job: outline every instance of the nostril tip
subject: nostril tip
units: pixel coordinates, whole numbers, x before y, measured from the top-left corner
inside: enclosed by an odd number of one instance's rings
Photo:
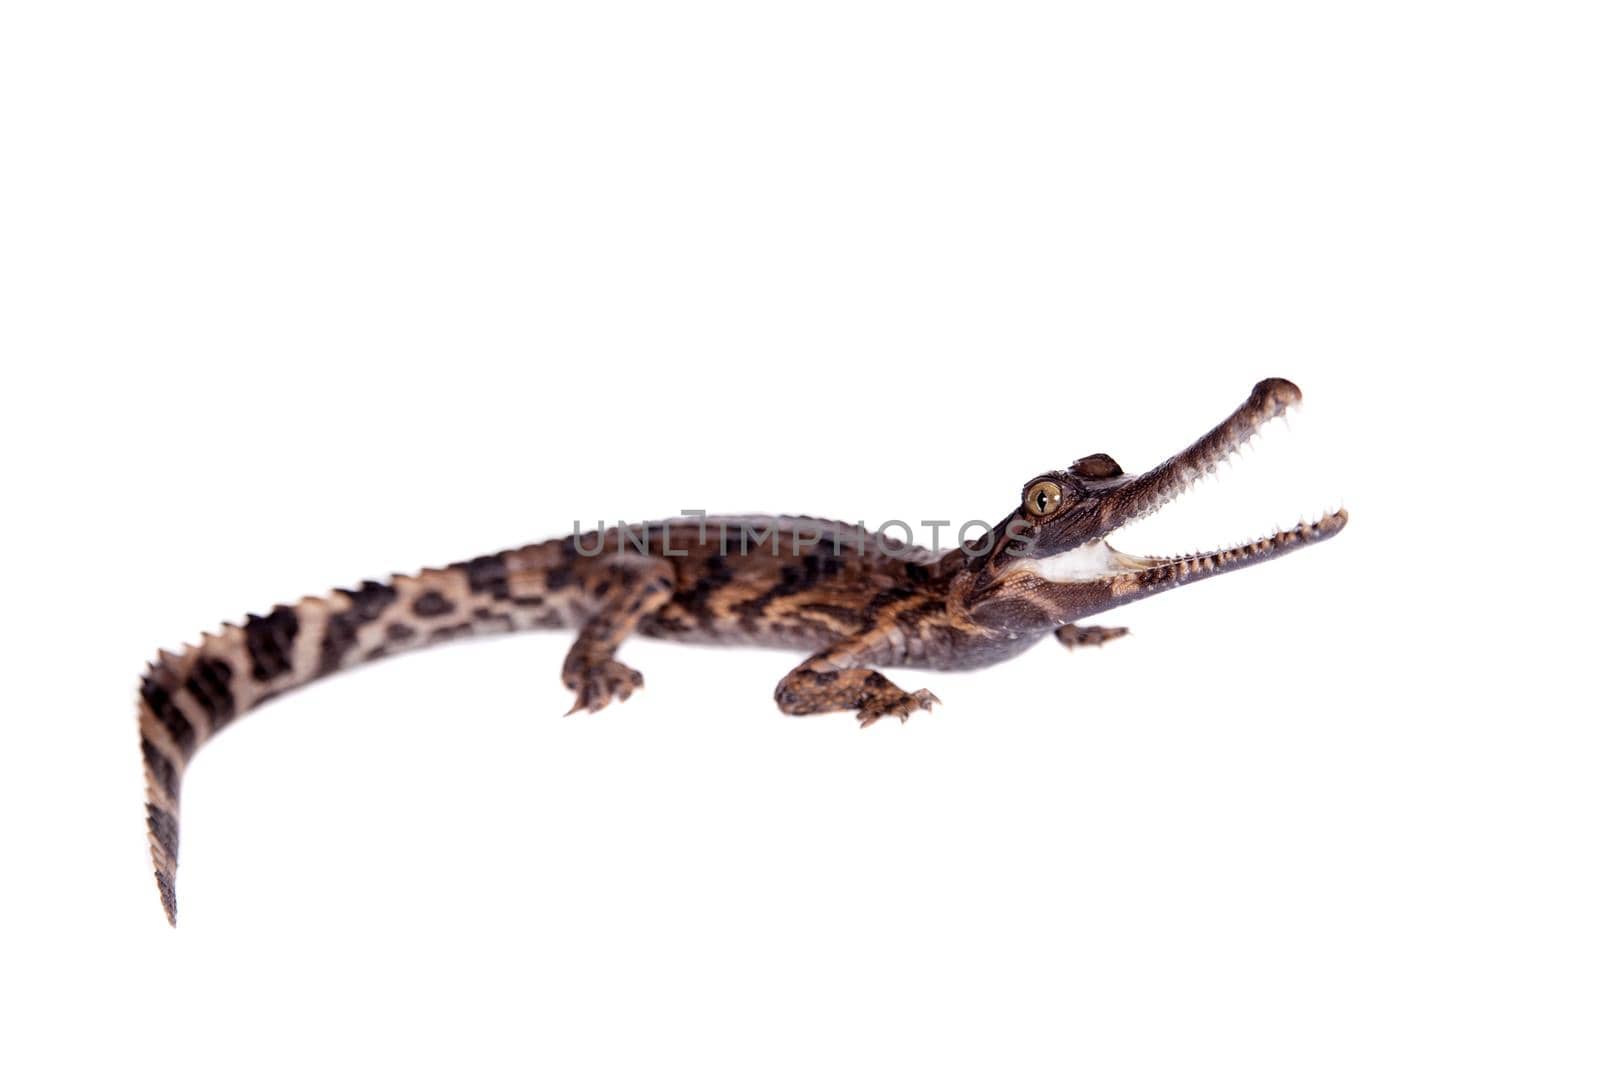
[[[1291,381],[1281,378],[1268,378],[1257,383],[1252,392],[1252,399],[1270,405],[1278,410],[1299,404],[1302,400],[1301,390]]]
[[[1315,524],[1315,528],[1320,536],[1330,536],[1343,530],[1348,521],[1348,514],[1342,506],[1337,511],[1327,514]]]

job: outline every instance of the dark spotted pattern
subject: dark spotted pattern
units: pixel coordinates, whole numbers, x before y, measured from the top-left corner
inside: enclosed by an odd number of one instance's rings
[[[324,676],[342,667],[345,654],[357,643],[359,631],[362,626],[375,620],[395,601],[397,594],[391,585],[369,581],[354,591],[343,591],[353,601],[348,609],[329,617],[321,645],[318,673]]]
[[[141,684],[141,696],[144,703],[165,728],[183,756],[187,757],[193,753],[196,747],[196,740],[193,727],[173,701],[171,692],[158,676],[170,673],[154,665]]]
[[[249,615],[244,629],[246,646],[251,664],[251,674],[256,682],[266,682],[292,671],[294,645],[299,629],[299,620],[293,608],[279,606],[266,616]]]
[[[733,582],[734,574],[725,557],[719,554],[708,556],[703,564],[703,571],[695,578],[690,588],[678,590],[674,600],[705,627],[709,628],[714,620],[711,598],[715,592]]]
[[[475,593],[481,593],[489,595],[495,599],[505,599],[509,597],[508,572],[505,560],[505,552],[492,555],[481,556],[462,564],[455,565],[466,573],[470,590]]]
[[[872,618],[891,606],[918,595],[917,590],[903,586],[897,586],[878,593],[869,603],[867,609],[867,615]]]
[[[777,582],[754,597],[737,603],[734,609],[740,618],[740,623],[746,630],[754,631],[771,624],[766,618],[774,606],[785,599],[807,591],[830,580],[840,573],[844,565],[839,558],[830,554],[813,553],[780,567]],[[860,606],[851,606],[856,621],[861,619]],[[812,628],[806,627],[792,636],[810,632]],[[802,602],[802,607],[809,606],[809,602]]]
[[[195,662],[183,687],[207,715],[211,732],[216,732],[234,719],[237,709],[232,687],[233,669],[226,661],[201,655]]]
[[[860,607],[823,602],[811,602],[804,605],[803,610],[809,614],[819,614],[835,620],[840,623],[851,626],[859,625],[861,616]]]
[[[145,764],[151,776],[164,792],[174,800],[178,798],[181,779],[177,769],[157,747],[147,738],[141,738],[141,750]]]
[[[794,565],[785,565],[780,569],[778,582],[755,596],[737,603],[734,608],[740,619],[740,625],[752,632],[760,627],[769,608],[774,602],[803,590],[808,584],[805,568]]]
[[[903,607],[895,616],[897,623],[903,627],[919,623],[924,620],[938,618],[948,609],[945,602],[940,598],[925,597]]]
[[[432,618],[450,614],[455,611],[455,604],[437,591],[429,590],[418,596],[413,603],[412,610],[418,616],[424,618]]]

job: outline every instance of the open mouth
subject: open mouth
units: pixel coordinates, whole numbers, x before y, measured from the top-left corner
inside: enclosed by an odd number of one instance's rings
[[[1111,489],[1104,498],[1102,518],[1108,533],[1066,552],[1021,564],[1045,580],[1059,583],[1112,582],[1115,592],[1149,592],[1250,565],[1333,536],[1345,527],[1348,516],[1342,507],[1326,509],[1260,537],[1181,555],[1145,555],[1117,550],[1107,538],[1125,539],[1136,524],[1145,535],[1149,520],[1197,487],[1215,487],[1237,456],[1247,468],[1268,452],[1285,451],[1292,460],[1297,449],[1288,448],[1287,415],[1301,405],[1300,389],[1280,378],[1259,382],[1248,400],[1229,418],[1196,443],[1145,474],[1132,477]],[[1292,486],[1298,474],[1279,465],[1280,490]],[[1201,506],[1202,527],[1214,528],[1216,516],[1203,514],[1218,508]],[[1262,456],[1241,456],[1263,437]],[[1212,496],[1211,490],[1194,496]],[[1229,503],[1225,492],[1220,503]]]
[[[1256,539],[1208,551],[1172,556],[1149,556],[1121,552],[1102,539],[1044,559],[1023,561],[1020,566],[1046,580],[1057,583],[1100,581],[1125,576],[1138,576],[1143,584],[1172,582],[1177,583],[1241,567],[1337,534],[1347,522],[1347,512],[1340,508],[1328,511],[1315,521],[1302,521],[1287,529],[1280,529]]]

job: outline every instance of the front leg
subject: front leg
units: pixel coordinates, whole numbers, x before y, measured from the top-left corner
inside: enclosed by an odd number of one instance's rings
[[[614,700],[625,701],[644,682],[641,674],[614,658],[618,647],[636,628],[640,620],[659,609],[671,596],[674,585],[673,568],[667,561],[643,556],[616,555],[597,562],[583,577],[585,599],[593,605],[590,617],[584,622],[563,664],[563,682],[577,697],[569,715],[581,710],[595,712]]]
[[[884,649],[885,643],[870,634],[850,639],[809,658],[782,679],[774,694],[779,709],[788,715],[804,715],[838,711],[854,711],[862,727],[869,726],[884,716],[894,716],[905,722],[913,710],[929,710],[939,699],[925,688],[909,694],[878,672],[858,665],[871,660]]]

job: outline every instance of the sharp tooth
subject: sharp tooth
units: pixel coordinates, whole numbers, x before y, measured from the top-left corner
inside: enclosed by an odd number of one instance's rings
[[[1149,509],[1115,535],[1129,553],[1168,558],[1175,567],[1179,559],[1212,560],[1190,564],[1195,567],[1212,566],[1257,553],[1280,538],[1301,537],[1339,507],[1324,509],[1326,482],[1307,460],[1319,457],[1320,440],[1314,415],[1309,423],[1303,411],[1295,410],[1292,415],[1285,413],[1242,435],[1238,441],[1189,463]],[[1236,528],[1239,517],[1254,518],[1241,531],[1263,530],[1274,517],[1280,520],[1272,532],[1252,539],[1237,538],[1183,555],[1173,554],[1172,546],[1200,545],[1218,533]],[[1287,530],[1281,520],[1294,515]]]

